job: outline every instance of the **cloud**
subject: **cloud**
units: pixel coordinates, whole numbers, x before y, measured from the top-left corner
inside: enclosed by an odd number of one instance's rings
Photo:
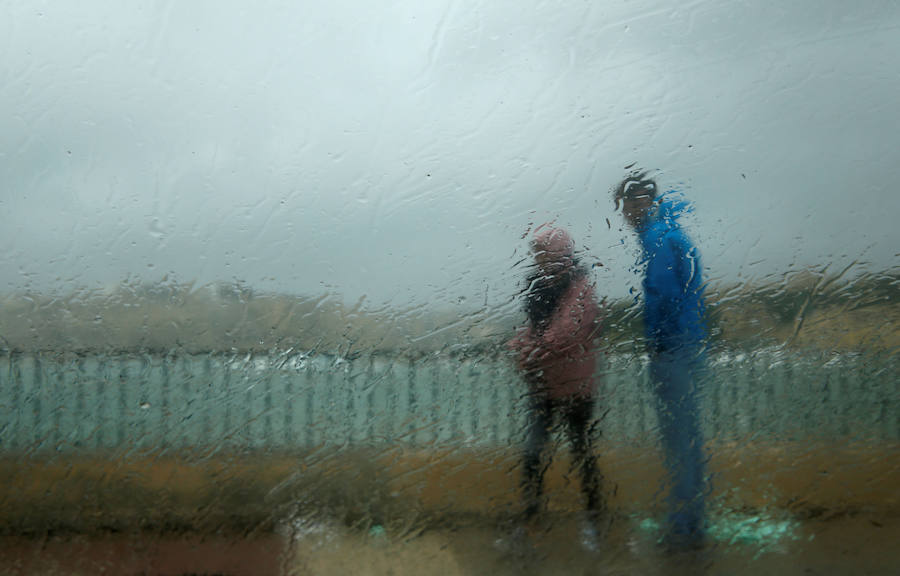
[[[374,301],[445,304],[476,294],[497,305],[514,293],[520,273],[514,266],[527,225],[556,217],[604,267],[596,272],[603,291],[621,295],[633,283],[633,240],[612,211],[608,190],[631,161],[659,170],[661,183],[684,187],[698,207],[691,231],[701,244],[710,276],[733,281],[859,259],[878,270],[897,266],[896,197],[890,188],[899,172],[893,157],[900,120],[895,105],[899,10],[894,4],[865,6],[699,2],[677,5],[646,1],[623,4],[460,2],[368,6],[353,2],[251,9],[217,3],[165,4],[143,10],[93,3],[35,9],[27,2],[9,4],[0,106],[13,112],[0,119],[0,172],[5,190],[0,200],[8,223],[0,229],[6,274],[0,289],[107,284],[131,276],[158,278],[168,273],[203,283],[239,278],[268,289],[302,293],[339,292],[352,302],[364,294]]]

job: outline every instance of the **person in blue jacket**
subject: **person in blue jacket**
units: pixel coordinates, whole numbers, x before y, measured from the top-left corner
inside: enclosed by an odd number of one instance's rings
[[[703,542],[705,531],[704,499],[707,489],[702,437],[699,422],[698,389],[703,373],[706,334],[702,270],[699,253],[679,224],[679,216],[689,211],[691,206],[674,190],[658,195],[656,181],[637,171],[621,182],[614,192],[616,210],[621,203],[624,218],[638,235],[642,249],[640,264],[644,267],[643,287],[645,336],[650,360],[650,370],[655,392],[666,467],[669,493],[669,511],[666,540],[676,546],[696,546]]]

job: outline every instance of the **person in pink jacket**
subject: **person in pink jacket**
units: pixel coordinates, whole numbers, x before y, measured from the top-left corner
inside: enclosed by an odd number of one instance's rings
[[[536,262],[527,279],[524,303],[528,321],[508,344],[514,352],[517,364],[529,386],[530,420],[524,455],[523,489],[526,506],[526,521],[532,520],[540,510],[542,501],[543,474],[542,455],[555,420],[559,418],[564,422],[573,453],[573,463],[579,470],[591,528],[595,531],[605,507],[601,489],[602,477],[597,468],[592,442],[593,418],[596,382],[594,378],[597,356],[595,344],[600,328],[600,310],[586,269],[578,262],[570,235],[561,228],[540,227],[530,245]]]

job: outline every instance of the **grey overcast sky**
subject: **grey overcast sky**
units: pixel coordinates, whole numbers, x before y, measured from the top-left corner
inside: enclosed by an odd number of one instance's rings
[[[705,258],[708,277],[724,281],[758,280],[828,263],[836,270],[856,261],[855,270],[896,270],[900,260],[898,183],[900,179],[900,3],[893,1],[653,1],[540,2],[455,0],[247,2],[28,1],[0,2],[0,292],[108,287],[125,279],[155,281],[167,274],[200,285],[239,279],[261,289],[304,294],[336,293],[351,302],[364,296],[375,305],[502,303],[517,290],[528,225],[552,219],[569,228],[595,271],[600,292],[620,296],[637,284],[634,241],[614,212],[608,191],[633,161],[657,171],[660,186],[679,186],[696,204],[688,225]]]

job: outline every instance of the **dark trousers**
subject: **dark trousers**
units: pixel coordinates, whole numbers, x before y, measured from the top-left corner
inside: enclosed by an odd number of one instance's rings
[[[656,393],[658,414],[667,474],[669,515],[667,528],[671,536],[687,541],[703,539],[705,516],[705,496],[709,488],[706,477],[702,435],[700,427],[699,392],[698,387],[704,373],[703,358],[701,351],[689,349],[659,352],[651,355],[650,369]]]
[[[548,442],[556,417],[560,416],[565,425],[573,456],[573,464],[580,472],[582,490],[586,500],[586,509],[594,521],[604,512],[605,504],[602,493],[602,476],[597,469],[592,440],[592,430],[594,426],[592,419],[594,399],[577,397],[562,399],[552,399],[543,394],[535,394],[530,397],[530,419],[524,455],[523,490],[526,504],[525,517],[529,521],[541,510],[543,489],[543,476],[550,463],[550,457],[545,462],[542,456]]]

